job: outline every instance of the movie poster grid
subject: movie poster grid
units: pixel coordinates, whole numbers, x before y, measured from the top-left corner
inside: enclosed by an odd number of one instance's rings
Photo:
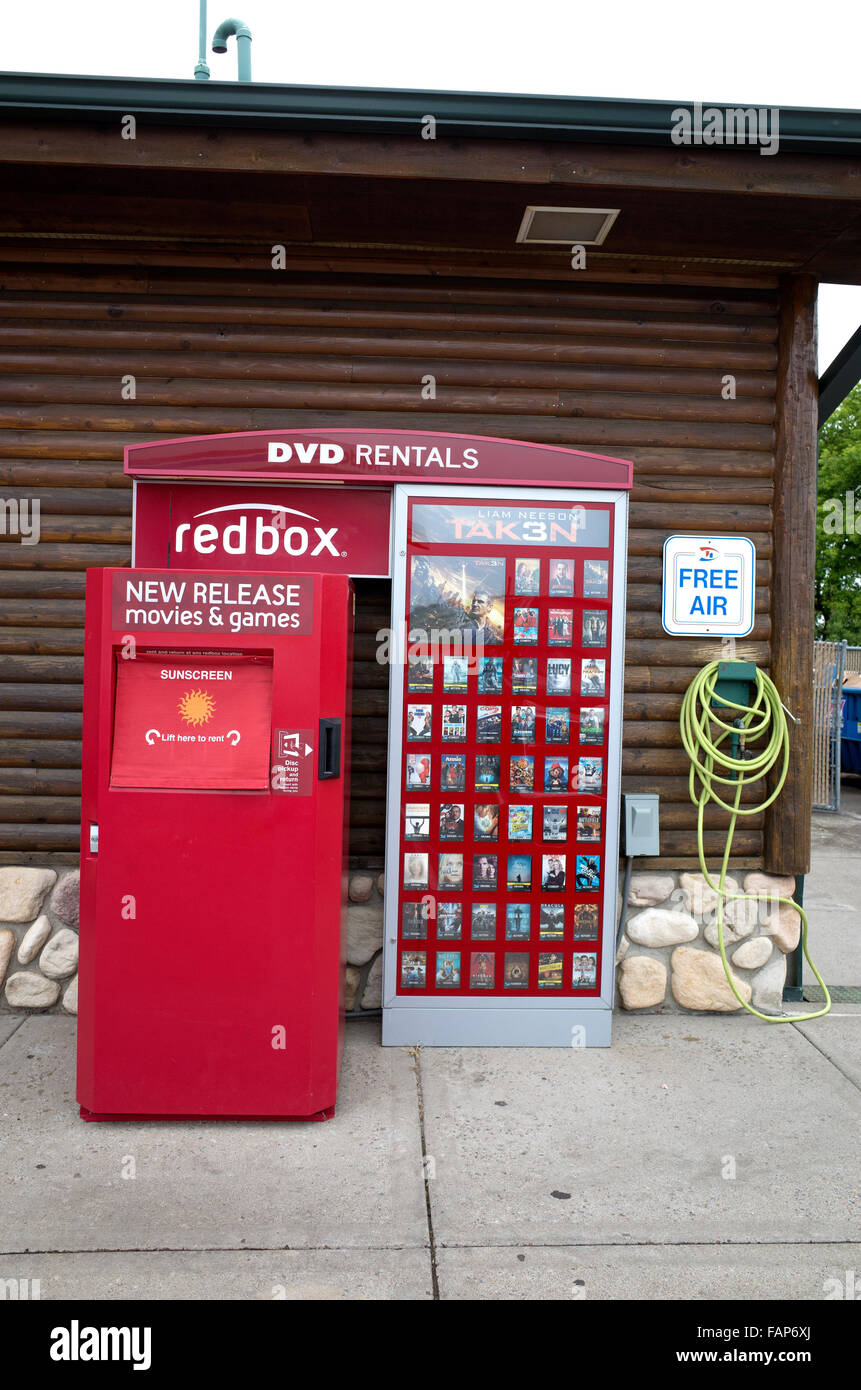
[[[403,991],[593,990],[597,984],[597,951],[581,950],[579,942],[598,944],[600,904],[566,899],[567,892],[598,893],[601,887],[602,806],[595,803],[498,801],[500,790],[514,797],[548,793],[603,794],[603,754],[578,755],[576,745],[604,747],[607,707],[586,702],[606,698],[608,609],[576,607],[555,600],[609,598],[609,562],[584,560],[580,593],[576,593],[574,559],[518,557],[513,561],[513,584],[506,595],[506,560],[493,555],[412,557],[410,629],[445,634],[462,655],[409,654],[405,723],[405,791],[414,795],[403,801],[403,891],[428,894],[427,898],[402,902],[401,937],[405,943],[479,943],[476,950],[401,948],[399,978]],[[567,936],[576,943],[573,958],[561,950],[509,951],[502,944],[563,943]],[[472,752],[473,746],[500,743],[507,722],[511,743],[524,745],[506,759],[492,751]],[[471,654],[470,645],[501,646],[509,630],[515,654]],[[505,902],[479,898],[466,905],[444,895],[470,889],[477,894],[505,894]],[[422,752],[415,744],[467,744],[471,751]],[[543,660],[516,650],[543,642],[549,653]],[[441,666],[443,702],[433,703],[436,666]],[[438,789],[441,795],[436,826],[433,803],[421,797]],[[502,703],[506,674],[509,663],[511,702]],[[548,701],[542,707],[517,697],[541,695]],[[542,742],[560,751],[526,752]],[[579,644],[584,656],[563,653]],[[472,792],[469,802],[447,797]],[[464,849],[448,849],[450,841],[460,842]]]

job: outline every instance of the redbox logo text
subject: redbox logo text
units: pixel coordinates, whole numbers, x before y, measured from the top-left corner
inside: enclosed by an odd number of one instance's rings
[[[174,541],[175,554],[180,555],[190,549],[201,555],[210,555],[220,551],[229,555],[244,555],[271,556],[281,551],[293,557],[307,555],[312,558],[326,553],[339,558],[341,553],[334,541],[338,527],[324,528],[317,524],[317,518],[282,505],[266,503],[237,503],[211,509],[195,515],[192,521],[177,525]],[[203,517],[223,516],[219,523],[203,522]],[[247,513],[254,511],[269,514],[250,517]],[[242,513],[234,518],[222,515]]]

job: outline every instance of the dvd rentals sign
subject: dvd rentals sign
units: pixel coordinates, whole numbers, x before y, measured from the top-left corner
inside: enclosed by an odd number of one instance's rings
[[[311,430],[276,436],[263,432],[180,439],[127,447],[125,469],[135,480],[134,566],[162,568],[293,571],[315,570],[361,577],[388,577],[391,572],[391,496],[397,482],[531,486],[630,487],[631,465],[625,461],[575,450],[502,439],[438,433],[344,429],[325,431]],[[550,517],[547,541],[554,544],[558,523]],[[521,534],[524,540],[539,536],[534,524]],[[512,539],[511,518],[501,539]]]

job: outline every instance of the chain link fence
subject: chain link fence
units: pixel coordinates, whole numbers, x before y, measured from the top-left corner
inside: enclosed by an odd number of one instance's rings
[[[815,641],[814,646],[813,755],[813,807],[817,810],[840,811],[841,732],[841,695],[845,671],[849,669],[861,671],[861,648],[847,648],[847,642]],[[860,664],[849,667],[846,653],[850,651]]]

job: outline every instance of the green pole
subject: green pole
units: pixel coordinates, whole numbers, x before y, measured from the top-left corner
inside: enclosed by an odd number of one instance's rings
[[[210,70],[206,62],[207,6],[207,0],[200,0],[199,12],[199,58],[194,70],[194,80],[208,80],[210,76]]]

